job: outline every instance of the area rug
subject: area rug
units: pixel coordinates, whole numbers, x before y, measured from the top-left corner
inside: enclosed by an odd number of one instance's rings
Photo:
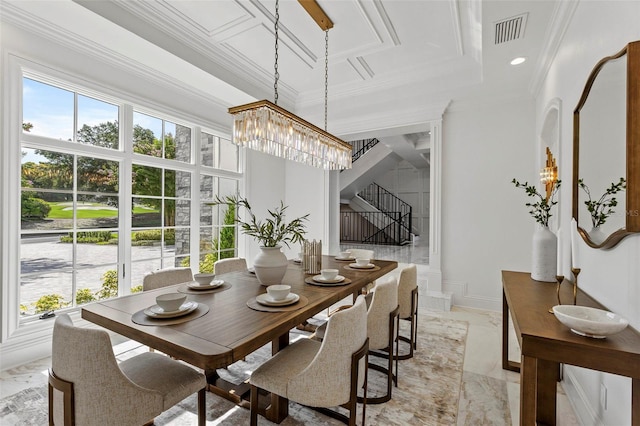
[[[444,319],[422,314],[419,319],[418,349],[413,359],[399,362],[399,384],[393,390],[393,398],[385,404],[367,405],[367,424],[380,426],[431,425],[455,425],[457,421],[467,330],[467,322]],[[0,424],[32,426],[47,424],[47,398],[46,387],[33,387],[0,400]],[[207,425],[249,425],[249,411],[210,393],[207,396]],[[193,395],[155,419],[155,425],[183,426],[196,424],[196,399]],[[336,420],[294,403],[290,403],[288,417],[280,425],[338,425],[343,424]],[[269,348],[264,348],[220,374],[229,380],[238,382],[245,379],[253,368],[269,355]],[[384,388],[385,379],[380,373],[373,371],[370,375],[370,394]],[[259,417],[259,425],[272,425],[273,423]],[[407,333],[406,327],[403,320],[403,330]]]

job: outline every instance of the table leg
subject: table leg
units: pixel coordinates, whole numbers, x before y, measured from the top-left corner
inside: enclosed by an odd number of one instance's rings
[[[557,383],[559,376],[559,363],[542,359],[538,359],[536,369],[536,402],[536,420],[543,424],[552,426],[556,424],[556,399]]]
[[[288,399],[271,393],[271,402],[265,412],[265,417],[269,420],[276,423],[281,423],[288,415]],[[278,337],[280,338],[272,340],[272,355],[283,349],[289,345],[289,334],[288,332]]]
[[[520,426],[530,426],[536,424],[536,377],[537,359],[523,355],[521,359],[520,374]]]
[[[640,426],[640,379],[634,378],[632,380],[632,391],[631,424],[634,426]]]
[[[502,326],[502,368],[509,371],[520,372],[520,367],[519,363],[515,362],[509,360],[509,308],[506,297],[503,289],[503,304],[502,319],[503,317]]]

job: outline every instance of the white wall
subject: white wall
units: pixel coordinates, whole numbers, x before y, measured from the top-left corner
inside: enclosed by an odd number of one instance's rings
[[[538,123],[542,121],[545,108],[554,97],[563,101],[561,117],[561,156],[559,163],[561,178],[567,183],[571,182],[573,128],[572,123],[573,110],[578,101],[589,73],[600,59],[618,52],[629,42],[640,39],[640,1],[604,2],[580,1],[539,94],[536,98],[536,114]],[[579,278],[579,286],[611,310],[628,318],[634,328],[639,329],[640,320],[640,236],[630,236],[612,250],[593,250],[581,242],[579,248],[579,262],[582,269]],[[594,424],[617,425],[630,424],[630,402],[631,394],[630,379],[568,366],[565,369],[565,386],[582,424]],[[561,219],[561,238],[568,242],[571,214],[571,185],[565,185],[561,190],[561,197],[570,201],[562,204]],[[607,389],[607,410],[602,409],[599,400],[601,382]],[[564,269],[570,268],[566,259]]]
[[[493,102],[457,110],[455,104],[445,114],[443,121],[442,160],[442,265],[443,291],[454,293],[453,304],[486,309],[500,310],[502,301],[501,270],[530,271],[531,241],[535,223],[528,213],[524,191],[515,188],[510,180],[531,181],[537,176],[534,167],[535,152],[534,113],[534,100],[515,100],[507,102]]]

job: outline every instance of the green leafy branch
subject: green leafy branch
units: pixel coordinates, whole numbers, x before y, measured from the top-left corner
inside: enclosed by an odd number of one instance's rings
[[[289,243],[303,242],[306,231],[306,226],[304,222],[308,220],[309,213],[303,216],[295,219],[288,223],[285,222],[285,212],[287,208],[280,200],[280,206],[272,210],[268,210],[269,217],[263,220],[260,220],[256,218],[247,199],[234,195],[221,198],[218,195],[210,205],[218,205],[225,204],[231,206],[239,206],[244,207],[249,217],[249,221],[244,221],[238,216],[235,221],[240,225],[242,232],[257,239],[263,247],[274,247],[282,243],[290,247]]]
[[[549,219],[552,217],[551,210],[552,207],[557,204],[555,197],[561,185],[561,180],[557,180],[554,185],[551,193],[548,199],[546,197],[539,193],[535,185],[529,185],[528,182],[521,183],[514,178],[511,182],[518,188],[523,188],[527,196],[537,198],[536,202],[529,202],[524,205],[530,208],[529,212],[536,222],[548,228]]]
[[[589,188],[584,182],[582,178],[578,180],[578,185],[586,192],[588,199],[584,203],[587,207],[587,209],[591,216],[592,225],[594,228],[604,224],[608,218],[614,213],[614,207],[618,206],[618,201],[614,195],[626,189],[626,178],[621,177],[617,183],[613,183],[607,188],[602,196],[597,200],[592,200]]]

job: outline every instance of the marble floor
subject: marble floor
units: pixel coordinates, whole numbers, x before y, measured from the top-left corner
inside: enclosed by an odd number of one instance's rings
[[[519,425],[519,375],[501,369],[501,313],[454,306],[447,312],[428,312],[428,314],[456,320],[465,321],[469,324],[457,421],[457,425]],[[50,364],[50,357],[8,370],[0,372],[0,399],[27,388],[46,384],[46,371]],[[374,248],[377,258],[394,259],[401,263],[417,263],[419,277],[424,277],[428,268],[428,247],[418,244],[399,247],[354,245],[342,247]],[[558,426],[578,425],[575,414],[560,384],[558,384]],[[517,344],[511,343],[510,359],[519,360]],[[118,344],[118,351],[126,350],[127,345],[136,345],[135,342],[125,341]],[[517,342],[512,331],[511,342]]]

